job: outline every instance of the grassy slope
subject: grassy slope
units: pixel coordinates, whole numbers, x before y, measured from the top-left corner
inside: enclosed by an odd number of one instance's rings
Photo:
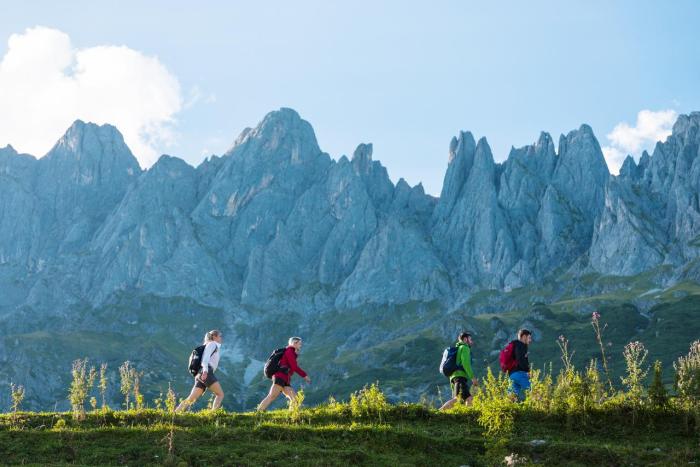
[[[576,367],[584,367],[593,357],[601,361],[601,353],[591,325],[590,309],[598,310],[602,314],[601,323],[608,323],[603,335],[613,383],[618,385],[625,370],[622,350],[627,343],[637,340],[642,341],[649,351],[648,364],[659,358],[664,365],[664,381],[670,386],[673,381],[672,363],[680,356],[686,354],[690,343],[700,338],[700,321],[697,317],[700,306],[700,290],[694,284],[682,284],[672,289],[659,292],[660,304],[653,306],[644,316],[629,300],[629,291],[625,289],[616,298],[613,293],[577,299],[567,297],[544,304],[530,304],[531,293],[524,293],[520,305],[507,312],[470,315],[469,305],[448,315],[436,306],[406,307],[371,312],[341,313],[323,316],[310,334],[300,363],[316,378],[315,384],[307,388],[307,399],[313,403],[323,402],[330,394],[341,400],[366,384],[378,381],[394,400],[417,400],[422,397],[438,402],[449,391],[445,380],[437,371],[441,350],[452,342],[451,336],[461,328],[473,330],[476,341],[473,351],[475,371],[482,377],[487,366],[498,372],[498,351],[523,323],[537,328],[538,335],[530,350],[530,361],[539,368],[552,364],[555,372],[561,367],[560,352],[555,339],[562,334],[569,339]],[[256,380],[250,397],[242,406],[253,408],[256,396],[265,392],[267,382]],[[499,331],[507,332],[506,342],[496,336]],[[346,329],[351,331],[339,339],[339,331]],[[487,294],[482,294],[479,300],[488,301]],[[354,341],[354,345],[347,345],[345,340]],[[673,294],[679,290],[684,290],[684,294]],[[362,333],[351,332],[362,328]]]
[[[36,322],[23,318],[22,323],[31,323],[0,337],[0,345],[19,356],[18,365],[7,367],[2,379],[35,388],[43,386],[50,378],[52,391],[40,402],[29,395],[26,405],[32,408],[52,409],[58,400],[58,409],[67,408],[66,394],[72,360],[90,355],[91,363],[109,362],[111,379],[108,397],[113,406],[120,401],[116,368],[128,358],[144,371],[143,388],[149,403],[171,383],[180,397],[187,393],[192,382],[185,369],[187,356],[205,328],[222,327],[228,334],[225,352],[236,346],[246,351],[243,362],[223,361],[219,378],[227,393],[225,405],[228,409],[251,410],[266,393],[270,383],[259,374],[246,386],[242,377],[250,356],[261,361],[290,335],[302,335],[307,343],[299,362],[313,376],[313,386],[306,387],[308,403],[321,403],[331,395],[345,401],[351,393],[372,382],[378,381],[394,401],[418,401],[420,397],[439,402],[449,390],[445,379],[436,371],[443,348],[450,344],[461,327],[475,332],[474,362],[477,375],[484,376],[486,365],[496,369],[499,347],[525,322],[539,330],[529,358],[537,368],[552,362],[556,372],[560,363],[556,338],[564,333],[575,351],[574,363],[580,367],[601,355],[590,324],[590,310],[597,309],[608,326],[605,332],[606,351],[616,384],[623,370],[622,349],[627,342],[640,339],[650,351],[649,360],[662,359],[666,383],[673,383],[672,362],[687,351],[689,344],[700,337],[700,319],[696,319],[700,303],[700,285],[687,282],[659,291],[645,274],[632,278],[584,276],[578,285],[591,294],[556,291],[552,284],[536,289],[518,289],[506,294],[487,290],[474,295],[459,309],[448,311],[435,304],[415,304],[339,312],[335,311],[308,317],[288,313],[250,312],[256,319],[237,322],[232,331],[225,327],[225,311],[203,307],[183,299],[131,298],[123,303],[98,310],[83,310],[68,321],[61,317]],[[642,315],[632,302],[641,299],[659,302]],[[9,406],[6,388],[0,398],[0,409]],[[111,331],[101,331],[107,322]],[[25,367],[29,372],[16,372]]]
[[[204,412],[179,416],[175,419],[173,453],[169,458],[168,448],[169,420],[165,413],[156,411],[94,413],[81,423],[74,422],[67,413],[39,413],[0,416],[0,455],[4,463],[51,465],[71,464],[102,465],[110,464],[153,465],[169,462],[176,465],[287,465],[290,461],[297,465],[489,465],[513,451],[543,465],[677,465],[700,461],[697,434],[686,432],[678,418],[670,414],[642,420],[633,426],[625,413],[589,415],[585,424],[560,417],[523,412],[517,415],[515,434],[503,448],[484,438],[474,412],[467,410],[460,413],[442,414],[417,405],[392,406],[382,417],[353,417],[348,410],[334,410],[326,408],[303,409],[299,420],[293,422],[281,411],[260,415],[249,413]],[[530,444],[533,439],[545,440],[546,445],[537,447]]]

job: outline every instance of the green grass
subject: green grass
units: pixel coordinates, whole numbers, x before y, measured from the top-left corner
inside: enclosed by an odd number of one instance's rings
[[[478,414],[475,409],[461,409],[451,413],[441,413],[423,406],[403,404],[390,406],[382,418],[353,416],[347,404],[303,409],[294,423],[286,411],[275,411],[260,415],[251,413],[203,412],[176,416],[173,428],[173,450],[169,452],[170,417],[164,412],[155,410],[89,413],[84,421],[76,422],[67,413],[25,413],[0,415],[0,455],[5,464],[65,465],[275,465],[431,465],[435,466],[492,465],[510,453],[517,453],[540,465],[677,465],[700,461],[697,433],[678,422],[680,414],[669,412],[651,414],[632,423],[626,412],[591,412],[585,418],[570,420],[568,416],[536,413],[522,409],[517,410],[514,433],[502,445],[485,437],[476,419]],[[544,446],[531,446],[531,440],[545,440]]]
[[[34,321],[29,314],[3,323],[7,330],[0,338],[0,345],[20,359],[19,365],[9,365],[0,375],[5,382],[0,387],[5,392],[9,381],[27,386],[26,407],[38,410],[67,408],[67,389],[70,383],[70,364],[75,359],[89,357],[91,366],[108,362],[110,379],[107,400],[113,408],[124,402],[118,391],[117,367],[126,359],[145,372],[141,387],[149,404],[171,384],[179,397],[184,397],[193,385],[185,366],[191,349],[198,344],[205,329],[222,328],[226,337],[218,377],[227,395],[223,405],[230,410],[251,410],[267,393],[270,383],[259,373],[246,385],[243,374],[251,358],[263,362],[274,348],[284,345],[289,335],[302,335],[305,343],[299,362],[312,378],[314,384],[306,386],[308,403],[319,404],[331,395],[346,400],[352,392],[378,380],[392,402],[416,402],[422,397],[437,402],[449,391],[447,381],[437,370],[443,349],[453,343],[460,329],[474,331],[474,368],[478,377],[484,377],[487,367],[497,370],[498,352],[524,323],[537,329],[536,338],[530,349],[530,360],[537,369],[552,363],[555,373],[561,366],[557,337],[564,334],[570,341],[576,366],[582,369],[592,357],[600,360],[600,351],[590,323],[591,311],[598,310],[607,326],[604,337],[614,384],[619,385],[623,370],[622,349],[629,342],[639,340],[649,349],[649,362],[659,358],[664,365],[664,381],[670,386],[674,379],[672,363],[688,351],[689,344],[700,337],[700,284],[687,281],[665,289],[654,283],[655,274],[664,274],[661,270],[626,278],[589,274],[576,281],[519,288],[506,293],[492,290],[475,293],[456,309],[447,309],[437,303],[414,303],[307,314],[249,309],[245,318],[230,319],[231,311],[202,306],[184,298],[140,297],[127,294],[117,304],[97,309],[77,307],[69,321],[59,316]],[[8,408],[7,399],[0,396],[0,410]],[[243,360],[228,358],[236,352]]]

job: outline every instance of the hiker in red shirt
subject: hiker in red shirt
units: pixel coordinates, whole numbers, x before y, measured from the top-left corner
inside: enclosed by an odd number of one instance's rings
[[[296,393],[290,384],[292,375],[295,373],[299,374],[308,383],[312,382],[305,371],[298,366],[297,361],[298,354],[302,347],[302,339],[299,337],[291,337],[288,342],[288,346],[279,360],[279,371],[276,371],[272,377],[272,385],[268,394],[261,402],[257,409],[264,412],[272,402],[282,393],[286,396],[291,403],[296,399]]]

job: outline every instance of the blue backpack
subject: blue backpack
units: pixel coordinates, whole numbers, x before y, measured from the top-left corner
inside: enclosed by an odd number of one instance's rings
[[[442,358],[439,369],[442,374],[449,378],[453,373],[459,370],[465,370],[462,366],[457,364],[458,347],[449,347],[444,350]]]

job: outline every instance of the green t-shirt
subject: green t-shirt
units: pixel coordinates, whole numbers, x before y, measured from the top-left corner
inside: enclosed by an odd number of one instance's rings
[[[450,380],[451,380],[457,377],[464,377],[470,380],[474,378],[474,373],[472,369],[471,358],[471,351],[470,346],[459,341],[456,345],[458,349],[456,359],[457,365],[463,366],[464,370],[457,370],[450,376]]]

